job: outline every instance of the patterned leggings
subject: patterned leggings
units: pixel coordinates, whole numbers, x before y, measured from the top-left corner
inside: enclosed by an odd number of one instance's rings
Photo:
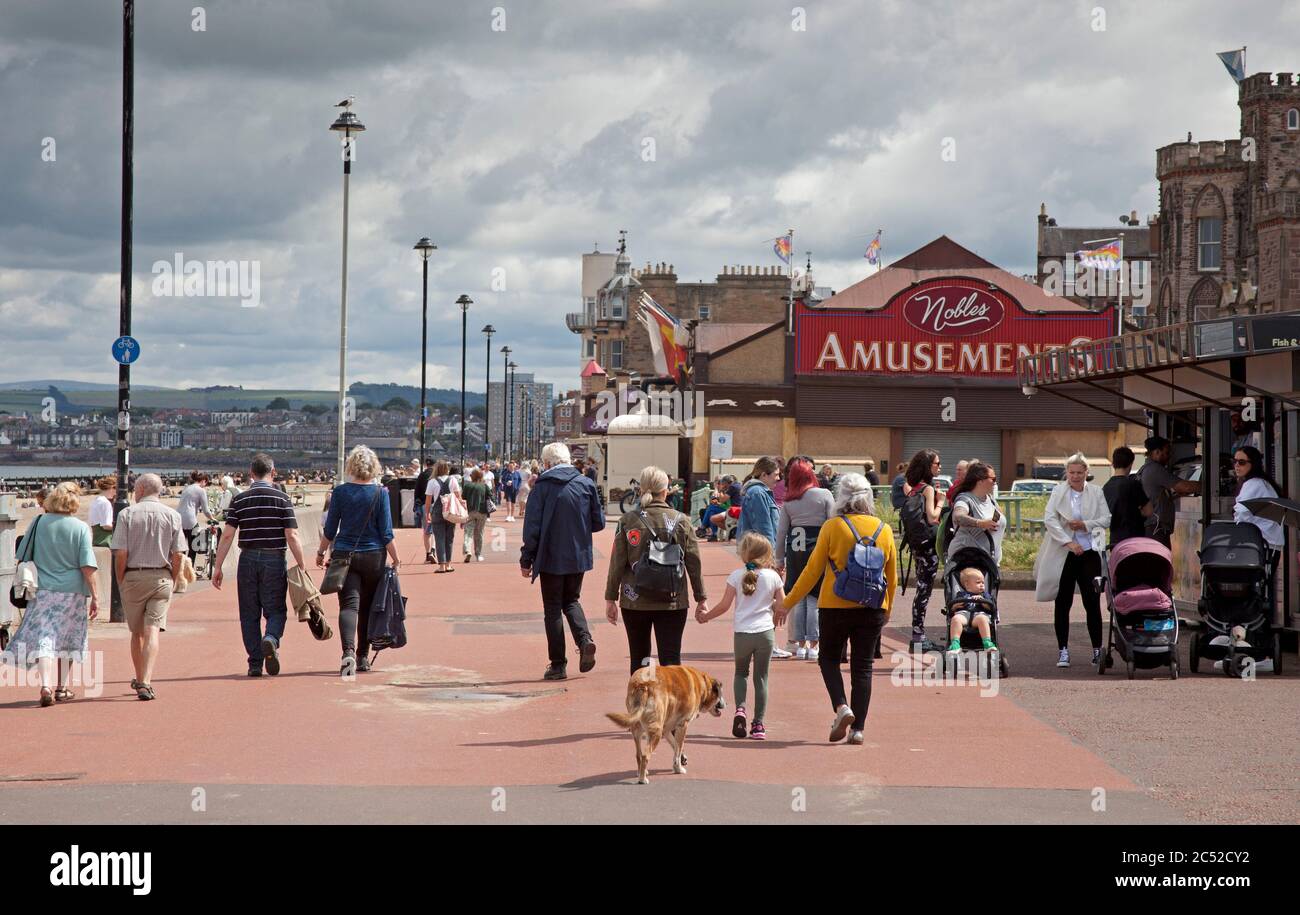
[[[925,616],[938,566],[938,557],[933,547],[923,552],[912,551],[915,573],[915,589],[912,618],[913,641],[924,639],[925,627]]]

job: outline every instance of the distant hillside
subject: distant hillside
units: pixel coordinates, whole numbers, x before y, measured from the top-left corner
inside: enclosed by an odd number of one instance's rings
[[[48,387],[53,386],[64,392],[99,391],[107,390],[116,391],[117,387],[116,383],[102,383],[68,380],[35,380],[15,382],[0,383],[0,391],[39,391],[44,392]],[[149,385],[136,385],[132,384],[132,391],[163,391],[171,389],[165,387]]]
[[[275,398],[284,397],[295,410],[306,404],[336,405],[337,391],[261,389],[185,390],[132,385],[132,402],[134,407],[181,408],[214,411],[244,410],[253,407],[264,408]],[[65,387],[60,383],[52,382],[40,387],[17,388],[12,384],[0,385],[0,411],[40,413],[43,398],[55,395],[60,411],[67,413],[116,410],[117,386],[77,387],[89,383],[69,382],[74,387]],[[380,406],[396,395],[414,406],[419,404],[419,389],[413,386],[356,382],[348,390],[359,402]],[[425,396],[428,403],[459,407],[460,393],[458,389],[430,388]],[[485,398],[481,392],[466,391],[467,409],[485,404]]]

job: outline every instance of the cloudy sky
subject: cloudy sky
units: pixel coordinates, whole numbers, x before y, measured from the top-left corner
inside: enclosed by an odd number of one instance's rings
[[[563,314],[580,306],[580,253],[613,248],[619,228],[628,229],[633,263],[672,261],[683,280],[711,280],[725,264],[775,264],[768,239],[795,226],[797,257],[811,249],[818,283],[842,289],[866,274],[862,248],[883,226],[888,261],[944,233],[1016,273],[1031,269],[1039,202],[1063,224],[1115,224],[1118,213],[1154,211],[1154,148],[1176,140],[1238,136],[1235,86],[1213,52],[1248,45],[1247,71],[1300,69],[1292,38],[1300,29],[1300,3],[1139,0],[931,2],[720,0],[365,0],[210,0],[202,5],[205,30],[195,31],[194,0],[139,0],[136,11],[134,332],[144,352],[132,376],[138,384],[329,388],[336,384],[342,192],[333,103],[350,94],[368,130],[359,138],[351,200],[348,380],[419,383],[420,271],[412,243],[426,234],[439,245],[430,266],[430,385],[459,386],[459,294],[471,295],[469,386],[482,389],[484,322],[494,324],[522,367],[559,386],[575,385],[578,340],[564,329]],[[111,0],[0,0],[0,90],[8,125],[0,134],[0,381],[55,377],[110,382],[117,376],[108,348],[118,329],[121,72],[121,6]],[[184,258],[259,262],[261,305],[244,309],[237,298],[153,297],[151,265]],[[945,137],[954,141],[955,162],[941,159]],[[506,289],[491,289],[497,267]]]

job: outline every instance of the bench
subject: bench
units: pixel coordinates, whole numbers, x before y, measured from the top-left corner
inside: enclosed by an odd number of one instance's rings
[[[1026,517],[1023,520],[1027,530],[1030,535],[1039,534],[1045,534],[1045,523],[1043,518]]]

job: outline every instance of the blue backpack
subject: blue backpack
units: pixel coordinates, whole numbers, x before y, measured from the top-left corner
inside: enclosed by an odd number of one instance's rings
[[[848,555],[845,569],[836,568],[834,561],[827,558],[835,575],[833,591],[837,597],[864,607],[879,609],[883,606],[885,594],[885,553],[874,544],[884,526],[883,522],[879,522],[876,533],[864,540],[847,516],[841,516],[843,521],[847,524],[856,541]]]

